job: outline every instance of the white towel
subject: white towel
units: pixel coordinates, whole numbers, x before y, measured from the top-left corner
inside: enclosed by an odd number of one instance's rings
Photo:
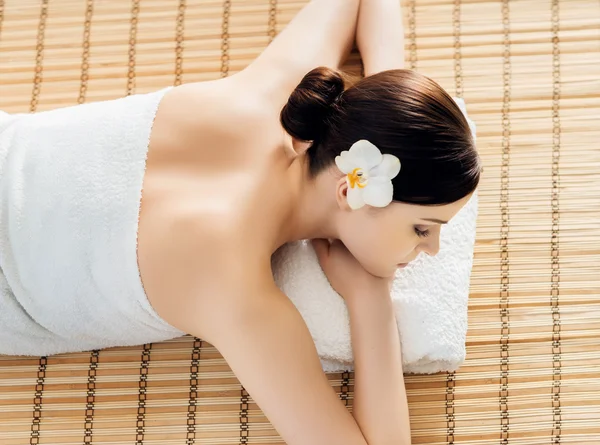
[[[47,355],[115,346],[137,345],[176,337],[183,334],[167,324],[154,312],[145,295],[139,275],[136,254],[138,216],[149,136],[159,102],[168,89],[155,92],[32,114],[9,115],[0,112],[0,354],[23,355]]]
[[[412,264],[398,271],[393,284],[392,296],[401,340],[402,357],[405,372],[422,374],[457,370],[465,359],[469,286],[472,266],[476,227],[478,197],[477,192],[449,224],[442,227],[439,253],[434,257],[420,255]],[[324,369],[328,371],[353,370],[353,360],[348,313],[344,301],[331,287],[318,262],[315,252],[309,243],[303,241],[286,245],[277,251],[272,262],[276,283],[289,297],[303,316],[315,343]],[[464,102],[460,99],[455,99],[465,115],[466,111]],[[475,138],[475,124],[468,118],[472,132]]]

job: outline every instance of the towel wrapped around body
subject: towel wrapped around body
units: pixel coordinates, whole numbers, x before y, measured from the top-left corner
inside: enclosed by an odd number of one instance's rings
[[[0,115],[0,353],[14,355],[47,355],[115,346],[137,345],[184,335],[166,323],[154,312],[145,295],[137,266],[137,228],[143,179],[150,132],[160,100],[168,89],[160,91],[31,114]]]

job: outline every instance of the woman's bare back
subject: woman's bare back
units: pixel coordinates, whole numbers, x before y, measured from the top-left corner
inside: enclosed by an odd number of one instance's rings
[[[142,281],[149,300],[159,315],[176,328],[183,329],[181,318],[187,311],[186,290],[178,288],[178,283],[187,288],[190,277],[201,284],[194,304],[209,307],[212,299],[220,297],[214,290],[232,278],[231,268],[243,258],[268,265],[265,260],[278,245],[277,233],[288,209],[286,198],[291,191],[293,176],[288,170],[291,141],[278,124],[277,111],[269,108],[250,93],[244,93],[236,78],[182,86],[167,93],[159,107],[151,135],[142,198],[138,236],[138,259]]]

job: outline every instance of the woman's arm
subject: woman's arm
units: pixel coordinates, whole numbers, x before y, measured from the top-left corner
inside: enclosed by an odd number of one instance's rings
[[[379,278],[369,274],[340,241],[313,240],[313,244],[323,270],[333,288],[345,299],[350,317],[351,334],[355,368],[355,385],[353,415],[366,439],[369,444],[404,445],[411,445],[411,434],[408,405],[404,383],[399,334],[390,292],[392,278]]]
[[[355,365],[355,375],[353,415],[369,444],[411,445],[411,432],[407,399],[404,381],[398,328],[389,292],[382,291],[377,294],[373,292],[352,298],[346,298],[350,319],[352,343]]]
[[[321,66],[337,68],[342,64],[354,44],[359,5],[360,0],[311,0],[290,22],[257,59],[241,72],[238,77],[251,83],[251,87],[266,93],[266,97],[285,103],[293,90],[299,83],[304,75],[314,68]]]
[[[409,445],[403,438],[407,433],[399,429],[403,426],[403,412],[391,405],[404,403],[399,390],[390,390],[390,385],[397,385],[402,376],[395,375],[397,368],[395,346],[388,317],[379,312],[385,308],[371,309],[356,306],[358,310],[366,310],[354,321],[353,334],[358,342],[355,358],[360,378],[370,380],[370,386],[358,384],[358,403],[360,426],[334,391],[322,369],[312,337],[302,317],[292,302],[274,285],[269,261],[256,262],[254,254],[244,259],[232,255],[229,260],[214,258],[211,265],[192,261],[183,268],[185,277],[177,285],[176,299],[171,306],[178,308],[168,320],[175,327],[210,342],[219,350],[237,377],[288,445]],[[200,265],[215,269],[214,276],[222,277],[231,276],[235,279],[200,280],[190,273]],[[376,383],[371,380],[376,378],[387,379]],[[229,251],[225,245],[222,250]],[[373,370],[364,369],[373,366]]]
[[[209,307],[197,308],[190,305],[186,309],[189,317],[186,321],[180,320],[176,327],[206,340],[217,348],[242,384],[265,414],[287,445],[389,445],[383,442],[367,443],[355,420],[334,391],[321,367],[314,343],[303,319],[291,301],[274,286],[258,288],[246,281],[244,285],[236,289],[226,284],[221,287],[230,289],[215,295]]]
[[[366,76],[387,70],[404,68],[404,34],[400,0],[361,0],[356,35],[357,45],[363,61]]]

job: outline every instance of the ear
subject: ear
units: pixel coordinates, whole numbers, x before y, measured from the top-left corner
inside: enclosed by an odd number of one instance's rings
[[[340,210],[348,210],[348,211],[352,210],[347,201],[348,184],[346,179],[346,175],[343,175],[336,183],[336,201]]]
[[[314,141],[302,141],[295,138],[292,138],[292,146],[295,152],[298,156],[304,155],[312,145]]]

